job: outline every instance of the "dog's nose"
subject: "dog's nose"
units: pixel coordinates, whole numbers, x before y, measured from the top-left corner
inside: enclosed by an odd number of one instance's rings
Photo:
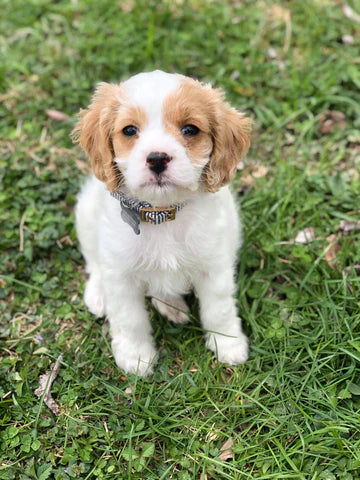
[[[169,163],[171,159],[169,155],[167,153],[163,152],[151,152],[147,157],[146,162],[151,170],[157,174],[159,175],[162,172],[167,168],[167,164]]]

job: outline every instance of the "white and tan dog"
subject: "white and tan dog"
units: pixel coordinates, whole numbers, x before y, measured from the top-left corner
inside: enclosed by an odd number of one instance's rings
[[[110,323],[113,352],[117,365],[127,372],[146,376],[151,373],[157,357],[144,296],[151,296],[158,311],[176,323],[186,322],[188,308],[182,296],[193,289],[200,300],[200,314],[208,348],[215,352],[219,361],[234,365],[247,361],[248,341],[242,331],[233,296],[235,290],[234,271],[241,235],[237,209],[227,184],[233,179],[240,156],[249,148],[250,120],[225,103],[222,92],[182,75],[154,71],[150,73],[141,73],[118,85],[103,83],[99,84],[88,109],[81,111],[80,119],[73,132],[74,138],[88,154],[95,175],[86,182],[79,195],[76,210],[76,226],[89,277],[86,285],[84,298],[89,311],[99,317],[106,315]]]

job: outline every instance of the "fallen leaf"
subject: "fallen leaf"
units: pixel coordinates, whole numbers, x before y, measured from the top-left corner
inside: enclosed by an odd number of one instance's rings
[[[356,263],[352,265],[345,268],[345,272],[348,276],[353,270],[357,273],[360,272],[360,263]]]
[[[294,244],[295,243],[303,244],[310,243],[315,240],[315,232],[314,227],[308,227],[304,229],[299,231],[296,236],[294,240]]]
[[[254,94],[254,90],[250,88],[244,88],[239,86],[235,86],[234,89],[236,92],[246,97],[252,97]]]
[[[360,24],[360,15],[355,12],[349,5],[343,5],[343,7],[342,9],[345,16],[350,19],[355,21],[355,22]]]
[[[60,414],[60,408],[53,398],[51,394],[51,387],[58,374],[61,364],[62,359],[62,355],[59,356],[55,363],[51,365],[50,369],[44,374],[40,376],[39,381],[39,386],[34,392],[36,396],[40,398],[43,394],[44,402],[53,413],[57,416]]]
[[[241,180],[241,182],[248,186],[252,184],[253,183],[255,179],[264,177],[268,172],[269,168],[265,166],[260,164],[255,168],[250,168],[248,175],[244,176]]]
[[[331,133],[336,127],[343,129],[346,127],[345,115],[343,112],[335,110],[326,110],[321,113],[318,120],[318,129],[320,133],[325,134]]]
[[[354,42],[354,37],[352,35],[346,34],[342,36],[342,43],[347,44],[353,44]]]
[[[132,0],[128,0],[124,1],[120,2],[119,9],[120,7],[121,12],[126,13],[132,12],[134,8],[135,4],[136,3]]]
[[[290,10],[284,8],[280,5],[278,4],[274,4],[269,8],[268,13],[268,18],[275,20],[279,20],[286,21],[290,16]]]
[[[267,53],[268,53],[268,57],[272,59],[278,58],[277,57],[278,55],[276,49],[271,47],[269,47]]]
[[[238,79],[239,79],[240,75],[240,72],[237,70],[233,70],[233,71],[230,76],[230,78],[234,81]]]
[[[252,176],[255,178],[260,178],[265,177],[269,170],[269,168],[263,165],[259,165],[252,173]]]
[[[341,220],[339,224],[338,230],[342,232],[345,236],[355,230],[356,231],[360,231],[360,220],[356,221]]]
[[[237,168],[237,170],[243,170],[245,168],[245,164],[242,160],[238,163]]]
[[[292,134],[289,132],[285,132],[285,145],[289,146],[294,144],[296,140],[296,137]]]
[[[324,257],[328,264],[332,269],[334,269],[336,265],[336,257],[337,253],[341,250],[341,246],[336,235],[332,234],[331,235],[327,237],[327,241],[329,244],[325,249],[325,253]]]
[[[232,449],[233,445],[233,441],[230,437],[222,446],[220,449],[221,454],[220,452],[219,459],[221,461],[225,461],[229,459],[233,458],[233,454]]]
[[[69,120],[69,116],[65,113],[54,109],[48,109],[47,111],[46,109],[46,114],[51,118],[57,121],[65,121]]]

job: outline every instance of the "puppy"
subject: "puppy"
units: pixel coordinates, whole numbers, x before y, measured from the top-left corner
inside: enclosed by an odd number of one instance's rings
[[[242,234],[237,209],[227,184],[234,178],[239,159],[249,148],[250,120],[227,104],[221,91],[184,76],[156,71],[139,74],[120,84],[99,83],[88,109],[80,111],[80,118],[73,132],[73,137],[89,156],[94,176],[87,181],[79,194],[76,209],[76,227],[89,278],[86,285],[84,299],[88,310],[99,318],[106,315],[109,321],[113,352],[117,365],[127,372],[144,376],[152,373],[157,353],[151,334],[151,327],[144,296],[152,296],[152,303],[159,312],[175,323],[188,322],[188,307],[181,296],[193,290],[199,299],[201,322],[205,332],[206,346],[215,353],[219,361],[233,365],[245,362],[248,356],[248,341],[242,330],[233,296],[235,289],[234,268]]]

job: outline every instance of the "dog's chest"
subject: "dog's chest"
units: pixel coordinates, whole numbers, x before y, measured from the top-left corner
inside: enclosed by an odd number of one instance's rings
[[[132,267],[131,265],[132,273],[139,281],[144,282],[147,286],[148,294],[154,296],[165,294],[173,295],[186,293],[191,289],[193,273],[199,269],[199,256],[195,254],[191,246],[188,242],[184,231],[175,232],[174,229],[166,228],[163,229],[159,226],[151,226],[152,230],[150,235],[146,235],[150,232],[145,230],[143,237],[139,239],[139,244],[133,247],[131,255]]]
[[[171,271],[175,272],[186,269],[194,265],[197,259],[187,238],[185,228],[184,230],[172,228],[166,225],[157,226],[147,225],[148,229],[144,228],[143,237],[141,233],[138,244],[133,246],[133,258],[138,266],[144,270],[154,271],[155,270],[168,272]]]

